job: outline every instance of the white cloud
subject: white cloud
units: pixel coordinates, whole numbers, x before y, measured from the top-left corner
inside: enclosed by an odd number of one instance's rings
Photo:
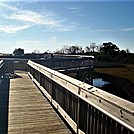
[[[60,32],[64,32],[62,31],[66,32],[75,30],[76,26],[75,28],[75,25],[71,25],[65,26],[66,25],[59,27],[56,29],[55,30]]]
[[[111,29],[98,29],[100,28],[96,29],[93,29],[90,27],[87,28],[92,32],[92,31],[95,32],[107,32],[112,33],[113,32],[117,32],[117,30]]]
[[[49,28],[44,30],[44,31],[55,32],[66,32],[73,31],[79,29],[83,29],[80,25],[80,24],[73,22],[72,22],[69,24],[62,23],[60,24],[56,27],[50,28],[52,27],[47,27]]]
[[[18,8],[14,6],[7,5],[7,4],[0,3],[0,7],[3,7],[14,11],[18,10]]]
[[[74,22],[67,22],[69,21],[65,18],[59,19],[61,17],[51,12],[46,11],[42,13],[41,12],[37,12],[30,10],[23,10],[22,8],[20,9],[17,7],[21,4],[19,3],[17,3],[16,6],[12,6],[4,4],[0,4],[0,6],[2,6],[12,10],[12,12],[8,12],[8,14],[2,14],[1,18],[7,22],[8,22],[12,23],[8,26],[2,26],[0,27],[0,31],[2,31],[8,33],[14,33],[20,30],[23,30],[29,28],[31,26],[40,26],[42,27],[42,31],[46,31],[53,32],[57,31],[58,32],[66,32],[70,31],[75,30],[79,27],[79,24]],[[17,26],[12,26],[12,24],[21,25],[19,24],[24,24],[26,25],[21,27]]]
[[[97,30],[95,31],[102,32],[114,32],[114,30],[106,29],[100,29],[102,30]]]
[[[17,26],[13,25],[15,26],[11,25],[1,25],[0,28],[0,32],[10,33],[8,34],[13,33],[17,33],[15,32],[20,31],[28,28],[32,26],[28,25],[21,26]]]
[[[12,16],[9,16],[9,19],[18,20],[25,22],[30,22],[37,25],[48,25],[55,26],[59,26],[59,23],[61,23],[55,20],[50,18],[49,15],[46,15],[44,16],[38,13],[28,10],[21,10],[23,11],[19,11],[16,13],[10,15]]]
[[[55,41],[56,39],[57,41],[57,37],[56,36],[52,36],[50,39]]]
[[[79,10],[83,8],[84,7],[71,7],[68,9],[73,10]]]
[[[129,28],[125,28],[119,29],[124,32],[134,31],[134,27],[127,27]]]
[[[83,7],[71,7],[69,8],[68,8],[72,13],[78,15],[76,16],[81,16],[82,17],[86,15],[82,13],[82,11]]]
[[[54,19],[54,14],[50,13],[46,14],[47,15],[42,15],[42,14],[27,10],[24,10],[20,11],[16,12],[18,13],[13,14],[7,18],[14,20],[18,20],[26,23],[31,23],[35,25],[40,25],[45,26],[44,28],[46,29],[43,31],[52,31],[50,32],[56,31],[63,32],[75,30],[78,25],[79,24],[74,22],[69,24],[63,24],[65,23],[67,19],[62,19],[60,20]]]

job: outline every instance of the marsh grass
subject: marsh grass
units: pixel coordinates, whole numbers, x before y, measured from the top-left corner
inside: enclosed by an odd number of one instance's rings
[[[123,64],[115,63],[109,62],[111,63],[103,62],[102,63],[100,62],[99,61],[97,66],[97,62],[95,63],[96,65],[94,67],[94,71],[98,73],[109,75],[110,75],[112,79],[113,77],[120,86],[121,86],[123,90],[127,92],[130,97],[130,99],[133,103],[134,101],[134,64]]]
[[[117,66],[112,66],[114,67],[110,66],[111,67],[107,66],[107,68],[105,63],[105,65],[104,64],[103,62],[103,66],[104,66],[105,66],[105,67],[103,67],[101,65],[100,69],[99,67],[95,67],[95,71],[99,73],[103,73],[111,75],[115,77],[122,78],[128,80],[134,84],[134,65],[130,64],[126,64],[115,67]]]

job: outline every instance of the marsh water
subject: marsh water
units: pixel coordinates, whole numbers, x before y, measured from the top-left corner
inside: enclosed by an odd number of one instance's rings
[[[128,94],[118,82],[117,84],[117,82],[114,77],[113,77],[109,75],[98,73],[94,73],[93,84],[93,86],[95,86],[105,91],[117,96],[127,100],[130,101],[131,101],[131,100]]]
[[[101,78],[94,78],[93,81],[93,85],[99,88],[100,88],[108,84],[110,84],[110,82],[106,81],[105,81]]]

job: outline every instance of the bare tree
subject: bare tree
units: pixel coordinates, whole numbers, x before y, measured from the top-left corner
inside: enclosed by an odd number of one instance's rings
[[[69,46],[65,45],[63,48],[56,50],[55,54],[56,53],[60,53],[73,54],[82,53],[83,49],[82,50],[82,46],[75,45]]]
[[[90,52],[90,50],[91,50],[89,46],[86,46],[85,50],[86,52]]]
[[[90,48],[93,53],[96,47],[96,43],[91,43]]]
[[[102,44],[98,44],[100,45],[96,45],[96,48],[97,52],[100,52],[100,50],[102,46]]]
[[[77,46],[79,45],[73,45],[75,46],[70,46],[68,49],[70,54],[75,54],[83,52],[82,51],[82,47]]]
[[[126,53],[130,53],[129,49],[127,47],[126,52]]]
[[[79,46],[79,48],[78,52],[81,53],[83,52],[83,50],[82,46]]]
[[[31,53],[39,54],[41,52],[37,49],[36,49]]]

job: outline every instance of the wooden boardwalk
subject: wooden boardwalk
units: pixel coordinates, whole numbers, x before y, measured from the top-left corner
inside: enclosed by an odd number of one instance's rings
[[[18,77],[13,79],[10,79],[9,105],[8,124],[8,134],[57,134],[55,133],[62,134],[67,134],[71,133],[69,130],[57,114],[51,106],[45,97],[41,94],[39,90],[33,83],[28,76],[29,75],[25,72],[17,72]]]

